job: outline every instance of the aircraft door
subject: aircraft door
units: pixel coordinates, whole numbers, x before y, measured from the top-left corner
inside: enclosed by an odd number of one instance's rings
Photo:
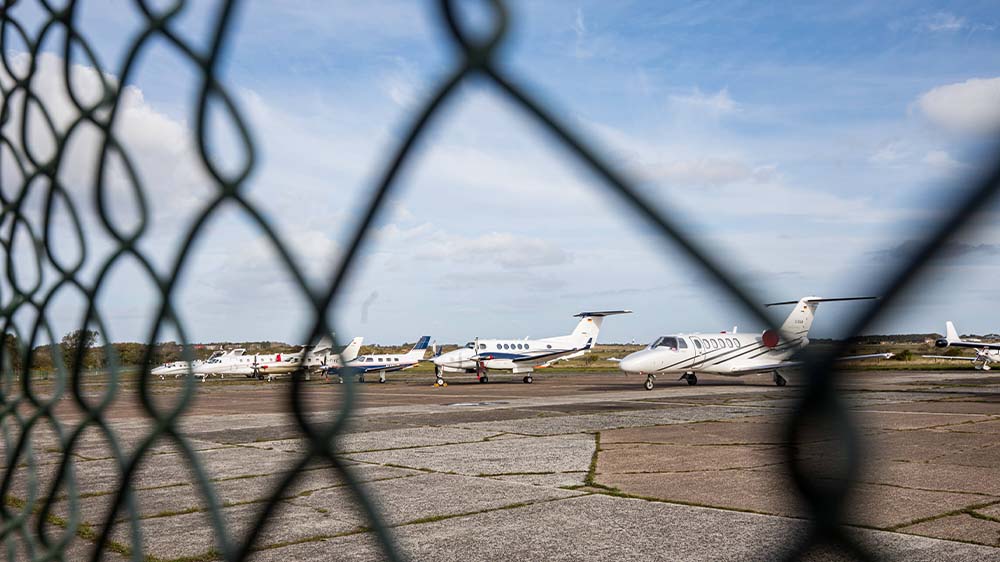
[[[697,338],[691,338],[692,346],[695,356],[702,354],[703,350],[703,344],[701,340]]]

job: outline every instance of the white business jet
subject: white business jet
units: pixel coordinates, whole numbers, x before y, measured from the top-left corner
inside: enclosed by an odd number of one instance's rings
[[[365,374],[370,373],[378,373],[380,383],[386,383],[386,373],[400,371],[414,367],[424,358],[431,336],[422,336],[410,351],[400,354],[380,354],[364,355],[348,361],[342,366],[328,368],[327,372],[337,375],[339,382],[343,382],[342,376],[345,372],[356,375],[358,382],[365,382]]]
[[[533,383],[532,373],[534,369],[547,367],[556,361],[581,356],[590,351],[596,342],[601,325],[605,316],[630,313],[630,310],[583,312],[573,316],[582,318],[570,335],[533,340],[520,340],[477,339],[464,347],[432,357],[432,361],[435,365],[436,386],[445,386],[444,373],[476,373],[480,383],[488,383],[488,369],[510,370],[515,374],[524,374],[523,383]]]
[[[312,346],[303,346],[301,350],[295,353],[287,354],[280,354],[257,363],[255,367],[255,374],[260,378],[271,381],[280,376],[301,372],[322,371],[332,367],[338,367],[356,358],[363,343],[363,337],[356,337],[338,353],[333,352],[333,343],[331,339],[324,337],[316,344]]]
[[[817,306],[821,302],[868,300],[877,297],[830,298],[806,297],[796,301],[771,303],[764,306],[790,305],[794,303],[794,308],[777,332],[769,329],[760,334],[712,333],[679,334],[660,337],[646,348],[631,354],[620,360],[619,367],[624,372],[646,375],[645,388],[652,391],[657,375],[678,375],[690,385],[697,384],[697,373],[731,376],[739,376],[773,372],[774,383],[783,387],[787,381],[778,371],[801,365],[802,361],[789,361],[790,357],[809,343],[807,335],[812,324]],[[853,360],[875,358],[891,358],[892,353],[840,357],[838,360]]]
[[[971,361],[976,369],[987,371],[991,370],[990,363],[1000,362],[1000,344],[980,342],[972,340],[962,340],[952,322],[948,321],[946,325],[946,337],[935,340],[935,347],[941,348],[954,347],[962,347],[975,349],[976,353],[974,357],[963,356],[924,355],[923,358],[929,358],[950,360]]]
[[[257,356],[246,354],[245,348],[237,348],[212,357],[201,364],[193,368],[193,375],[201,378],[203,383],[210,376],[217,376],[224,379],[226,375],[232,375],[252,373],[257,362]]]
[[[163,379],[168,375],[172,375],[176,378],[193,372],[193,370],[205,362],[205,360],[195,360],[191,362],[185,361],[177,361],[165,363],[151,370],[150,373]],[[206,360],[211,360],[224,354],[224,351],[216,351]]]

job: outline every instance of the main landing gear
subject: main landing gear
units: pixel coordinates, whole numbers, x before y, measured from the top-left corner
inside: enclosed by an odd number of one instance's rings
[[[533,379],[531,375],[525,375],[522,380],[526,384],[531,384],[533,381]]]
[[[488,375],[487,371],[483,362],[477,362],[477,373],[478,383],[485,384],[489,382]]]
[[[786,379],[779,374],[778,372],[774,372],[774,381],[777,386],[782,387],[786,385],[787,383]]]
[[[689,385],[696,385],[698,381],[697,377],[694,372],[689,372],[682,375],[679,380],[686,380]]]
[[[437,387],[446,387],[447,385],[443,378],[443,369],[439,366],[435,366],[435,372],[436,380],[434,386]]]
[[[381,372],[379,376],[379,383],[382,384],[386,383],[386,376],[384,372]]]

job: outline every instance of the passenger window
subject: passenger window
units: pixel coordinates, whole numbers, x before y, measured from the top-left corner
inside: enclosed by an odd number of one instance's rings
[[[497,345],[496,343],[497,350],[502,349],[502,345],[499,343]]]
[[[482,350],[486,349],[486,344],[479,344],[479,349]]]

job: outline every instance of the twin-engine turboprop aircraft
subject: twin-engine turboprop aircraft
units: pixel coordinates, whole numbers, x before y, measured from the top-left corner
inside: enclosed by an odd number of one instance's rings
[[[360,356],[353,360],[346,362],[343,367],[332,368],[328,370],[339,377],[339,382],[343,382],[342,374],[346,371],[356,375],[358,382],[364,382],[366,373],[378,373],[380,383],[386,383],[386,373],[404,370],[415,366],[424,358],[431,336],[422,336],[411,350],[402,354],[376,354]]]
[[[795,304],[794,308],[778,331],[766,330],[760,334],[711,333],[680,334],[660,337],[645,349],[633,353],[620,360],[619,367],[623,372],[646,374],[645,388],[652,391],[657,375],[679,375],[691,385],[697,384],[697,373],[731,376],[739,376],[771,372],[775,383],[783,387],[787,381],[778,371],[797,366],[803,362],[787,359],[809,343],[807,336],[819,302],[866,300],[877,297],[823,298],[813,296],[794,301],[771,303],[764,306],[773,306]],[[837,360],[850,360],[891,357],[892,353],[842,357]]]
[[[590,351],[596,341],[604,316],[631,313],[629,310],[606,311],[582,312],[573,316],[581,318],[573,332],[569,335],[533,340],[526,339],[522,340],[477,339],[461,348],[432,357],[432,361],[435,365],[436,386],[445,386],[444,373],[476,373],[480,383],[488,383],[488,369],[510,370],[515,374],[524,374],[523,383],[533,383],[532,373],[535,368],[543,368],[556,361],[580,356]]]
[[[972,348],[976,350],[976,355],[972,357],[962,356],[924,355],[925,358],[966,361],[972,361],[975,369],[987,371],[991,370],[990,363],[1000,362],[1000,344],[980,342],[961,339],[952,321],[946,321],[946,337],[935,340],[935,346],[939,348],[958,347]]]

